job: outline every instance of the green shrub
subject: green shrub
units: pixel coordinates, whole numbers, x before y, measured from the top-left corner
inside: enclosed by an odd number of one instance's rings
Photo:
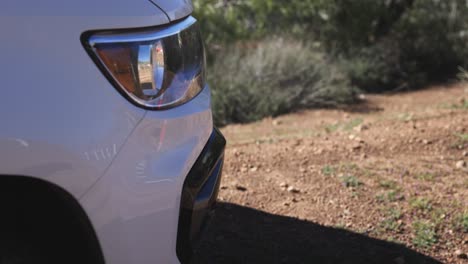
[[[344,69],[356,86],[369,91],[380,91],[417,88],[430,82],[446,80],[456,75],[458,66],[468,66],[468,12],[467,0],[363,0],[293,0],[285,2],[277,0],[194,0],[197,13],[212,51],[238,40],[260,39],[273,34],[282,36],[287,35],[324,44],[328,53],[342,58]]]
[[[406,83],[407,77],[406,79],[400,68],[399,50],[392,41],[383,41],[375,45],[358,49],[351,55],[342,59],[341,65],[353,84],[363,90],[373,92],[392,90],[407,86]],[[417,76],[411,76],[411,78],[417,78]]]
[[[454,228],[458,231],[465,232],[463,233],[468,233],[468,211],[463,212],[455,216],[453,223]]]
[[[401,231],[402,223],[403,222],[399,221],[402,217],[403,215],[399,209],[395,208],[385,208],[384,211],[385,217],[381,223],[380,222],[380,227],[385,231],[392,231],[397,232]]]
[[[340,178],[340,179],[342,183],[345,187],[352,188],[350,187],[355,188],[360,186],[364,184],[359,180],[359,179],[352,175],[345,175],[341,177]]]
[[[335,174],[336,170],[335,166],[327,165],[322,168],[322,174],[328,176]]]
[[[327,20],[327,13],[331,6],[328,0],[290,0],[286,2],[281,0],[194,0],[195,15],[200,21],[207,43],[216,45],[237,40],[261,38],[276,33],[281,34],[285,32],[299,36],[315,34],[316,30],[325,26],[323,22]]]
[[[429,199],[422,197],[416,197],[409,200],[410,207],[411,207],[422,212],[426,212],[431,211],[433,207],[431,202]]]
[[[435,225],[432,223],[427,221],[423,221],[419,220],[420,221],[415,221],[412,226],[413,228],[413,241],[412,241],[415,246],[422,248],[428,248],[438,242],[438,240]]]
[[[375,92],[418,88],[433,82],[445,81],[456,75],[458,67],[468,63],[468,19],[468,7],[463,0],[440,1],[430,0],[416,0],[406,6],[399,16],[394,16],[387,24],[392,26],[387,30],[373,32],[369,29],[349,28],[339,28],[338,33],[346,30],[350,34],[359,36],[351,40],[347,39],[341,40],[337,37],[331,40],[340,42],[341,49],[335,52],[341,53],[344,58],[343,63],[344,69],[348,73],[353,84],[364,90]],[[380,17],[378,12],[373,12],[377,15],[373,23],[379,24],[384,17]],[[369,38],[373,41],[365,41],[366,34],[370,34]],[[352,2],[357,6],[364,0]],[[353,25],[350,21],[342,23]],[[384,10],[387,7],[380,5]],[[361,19],[358,15],[350,17],[357,17]],[[378,1],[373,5],[378,5]]]
[[[468,60],[468,45],[466,45],[468,38],[464,35],[468,33],[468,6],[465,0],[436,1],[420,0],[415,2],[412,8],[405,13],[395,27],[393,33],[399,44],[400,48],[400,64],[401,70],[410,80],[412,75],[416,74],[420,75],[421,80],[417,80],[413,85],[422,85],[428,82],[445,80],[456,74],[459,66],[465,64]]]
[[[248,122],[267,116],[273,116],[308,107],[335,106],[355,101],[355,91],[351,86],[370,92],[379,92],[415,89],[436,82],[444,82],[456,77],[459,67],[468,68],[468,3],[463,0],[244,0],[194,0],[195,15],[199,20],[207,44],[210,80],[213,89],[213,100],[215,119],[218,124],[226,124],[232,122]],[[289,40],[276,45],[282,37]],[[459,77],[466,78],[466,72]]]
[[[267,116],[275,116],[305,108],[318,107],[331,107],[350,103],[356,100],[357,91],[349,85],[346,76],[330,63],[322,52],[301,42],[288,39],[275,38],[265,40],[255,43],[255,48],[246,48],[240,45],[217,56],[209,71],[209,81],[212,87],[214,119],[216,124],[221,125],[233,122],[248,122],[257,120]]]

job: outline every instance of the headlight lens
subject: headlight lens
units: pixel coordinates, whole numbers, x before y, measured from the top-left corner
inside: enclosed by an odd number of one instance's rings
[[[114,83],[132,102],[146,108],[155,109],[164,109],[176,106],[184,103],[196,96],[205,86],[205,59],[204,48],[198,25],[192,16],[180,22],[166,28],[159,28],[140,30],[130,30],[125,33],[101,32],[92,34],[88,41],[88,48],[106,74]]]

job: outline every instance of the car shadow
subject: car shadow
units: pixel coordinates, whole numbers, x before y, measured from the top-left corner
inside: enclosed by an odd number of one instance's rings
[[[442,263],[429,257],[414,251],[402,245],[372,238],[345,230],[328,227],[295,218],[271,214],[254,209],[226,203],[220,203],[215,215],[195,251],[192,263],[315,263],[321,264],[330,263],[356,263],[361,264],[370,263],[383,264],[388,263],[397,264]]]

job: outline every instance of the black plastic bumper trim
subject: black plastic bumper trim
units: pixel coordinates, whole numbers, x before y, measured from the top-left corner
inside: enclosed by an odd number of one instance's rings
[[[224,151],[226,143],[225,139],[218,129],[214,128],[212,133],[207,143],[187,176],[183,185],[180,209],[176,250],[179,260],[183,263],[187,263],[191,258],[193,251],[193,247],[199,238],[202,228],[205,224],[207,217],[214,207],[217,197],[220,183],[224,157]]]

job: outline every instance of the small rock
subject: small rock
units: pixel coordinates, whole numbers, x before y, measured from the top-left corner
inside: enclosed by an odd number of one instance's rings
[[[293,203],[297,203],[299,201],[295,198],[293,198],[292,201]]]
[[[459,169],[464,169],[467,165],[465,161],[463,160],[461,160],[456,163],[456,168]]]
[[[351,136],[350,134],[348,138],[351,140],[353,140],[357,137],[355,135],[351,134]]]
[[[455,256],[458,258],[462,259],[466,259],[468,258],[467,254],[463,252],[459,249],[455,251]]]
[[[283,122],[280,120],[276,120],[276,119],[272,121],[272,124],[275,126],[281,125]]]
[[[363,146],[358,143],[357,143],[353,145],[352,148],[353,150],[357,150],[363,148],[361,147]]]
[[[251,168],[250,169],[251,172],[256,172],[258,169],[259,168],[255,166]]]
[[[426,139],[421,142],[426,145],[432,144],[432,141],[428,140],[427,141]]]
[[[228,189],[228,186],[222,186],[219,188],[223,190]]]
[[[245,191],[247,191],[247,188],[241,185],[237,184],[235,186],[236,190],[244,192]]]
[[[299,193],[300,191],[300,190],[293,187],[294,186],[289,186],[287,189],[288,192],[293,193]]]
[[[315,154],[319,155],[323,154],[324,150],[319,148],[320,149],[318,149],[314,152]]]
[[[286,206],[290,206],[290,203],[286,202],[284,202],[283,205]]]
[[[362,125],[359,125],[353,128],[354,131],[361,132],[369,129],[370,128],[366,125],[364,124],[360,124]]]
[[[468,157],[468,151],[464,151],[462,154],[463,157]]]
[[[288,186],[289,185],[285,182],[281,182],[280,185],[281,188],[287,188]]]

